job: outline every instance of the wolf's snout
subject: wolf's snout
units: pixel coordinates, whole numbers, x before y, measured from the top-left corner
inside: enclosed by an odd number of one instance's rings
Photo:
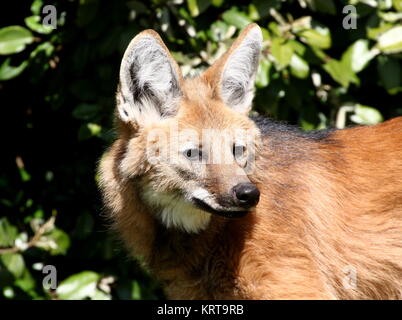
[[[240,206],[245,208],[249,208],[256,205],[258,203],[260,196],[260,192],[256,186],[250,183],[241,183],[233,187],[233,191],[235,202]]]

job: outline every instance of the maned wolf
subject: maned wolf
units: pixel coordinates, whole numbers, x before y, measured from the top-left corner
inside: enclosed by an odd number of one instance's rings
[[[117,97],[116,119],[117,139],[101,160],[99,170],[104,202],[115,229],[134,256],[140,257],[147,268],[161,281],[168,298],[175,299],[402,299],[402,117],[374,126],[305,133],[294,128],[265,119],[250,119],[247,115],[251,107],[254,84],[262,41],[261,29],[254,23],[245,28],[226,54],[197,78],[183,79],[179,67],[156,32],[149,30],[141,32],[131,41],[122,59]]]

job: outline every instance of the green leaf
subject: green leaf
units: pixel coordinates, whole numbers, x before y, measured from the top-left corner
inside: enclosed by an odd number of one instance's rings
[[[256,86],[260,88],[261,88],[265,87],[269,85],[269,74],[271,67],[271,63],[266,57],[262,57],[260,61],[260,62],[256,77]]]
[[[89,123],[88,122],[87,127],[90,132],[92,136],[100,136],[102,129],[103,128],[99,125],[95,123]]]
[[[298,78],[304,79],[308,77],[309,73],[309,67],[308,63],[299,56],[297,54],[293,54],[290,63],[290,70],[292,75]]]
[[[289,42],[292,46],[294,50],[294,52],[298,54],[299,56],[303,56],[306,50],[306,46],[299,42],[300,41],[293,40],[289,40]]]
[[[26,182],[31,180],[31,176],[25,168],[19,168],[19,171],[21,179],[24,182]]]
[[[28,65],[29,64],[27,60],[22,62],[19,66],[14,67],[10,65],[11,58],[7,58],[2,64],[0,67],[0,81],[4,81],[9,80],[16,77],[22,73]]]
[[[342,62],[335,59],[332,59],[328,61],[328,62],[324,64],[323,68],[330,74],[332,78],[344,87],[347,88],[351,82],[354,83],[358,84],[359,80],[353,71],[348,64]]]
[[[318,116],[320,120],[320,123],[317,125],[316,130],[321,130],[327,128],[327,122],[328,122],[327,118],[324,114],[320,112],[319,114],[318,112]]]
[[[41,0],[34,0],[31,5],[31,10],[32,14],[36,15],[40,15],[41,14],[41,10],[43,5],[43,1]]]
[[[53,241],[56,245],[56,247],[51,247],[50,250],[50,254],[53,255],[58,255],[60,254],[65,255],[67,251],[70,246],[70,240],[69,235],[62,230],[57,228],[55,228],[48,234],[46,234],[46,237]]]
[[[51,255],[67,254],[66,253],[70,245],[70,240],[69,236],[63,231],[57,228],[53,228],[50,232],[45,233],[36,243],[35,246],[44,250],[49,251]]]
[[[319,28],[315,29],[312,29],[303,31],[299,33],[301,40],[308,44],[312,46],[315,46],[319,48],[326,49],[330,48],[331,44],[331,40],[330,36],[329,29]]]
[[[24,259],[22,255],[18,253],[8,253],[0,255],[0,259],[1,261],[9,272],[16,278],[18,278],[22,276],[25,268],[25,264]]]
[[[261,18],[255,5],[251,3],[248,7],[248,16],[251,20],[256,21],[260,19]]]
[[[378,27],[370,28],[367,29],[367,37],[372,40],[376,40],[384,33],[388,30],[389,30],[394,26],[390,23],[384,23],[384,24]]]
[[[187,0],[187,3],[188,9],[192,17],[196,17],[207,9],[211,3],[211,0]]]
[[[384,33],[378,38],[378,42],[377,45],[379,49],[383,52],[387,54],[390,53],[397,53],[402,52],[402,26],[397,26],[390,29]]]
[[[19,26],[9,26],[0,29],[0,55],[4,55],[13,54],[23,51],[25,49],[26,45],[32,43],[34,39],[31,32],[27,29],[23,27]]]
[[[134,300],[140,300],[142,298],[141,289],[141,288],[138,282],[136,281],[132,281],[132,283],[131,298]]]
[[[54,45],[50,42],[44,42],[39,45],[32,51],[30,55],[30,59],[34,59],[37,55],[42,54],[48,56],[46,57],[50,57],[53,53],[55,49]]]
[[[398,12],[402,12],[402,0],[393,0],[393,6]]]
[[[247,15],[242,12],[241,12],[234,8],[224,12],[222,16],[223,20],[230,25],[232,25],[240,29],[242,29],[252,22],[252,21]]]
[[[216,7],[220,7],[224,2],[224,0],[212,0],[211,3],[212,5]]]
[[[56,291],[59,298],[65,300],[77,300],[94,297],[96,294],[97,287],[97,283],[101,276],[97,273],[92,271],[83,271],[69,277],[61,282]]]
[[[355,107],[355,114],[351,115],[350,119],[354,122],[358,124],[367,125],[371,125],[379,123],[383,121],[383,118],[381,114],[377,109],[367,106],[359,104],[358,103]]]
[[[378,4],[378,8],[383,10],[387,10],[391,8],[392,6],[392,0],[377,0]]]
[[[44,34],[48,34],[52,32],[54,30],[52,26],[44,25],[41,20],[41,17],[37,15],[33,15],[35,16],[26,17],[24,20],[26,25],[32,30],[39,33]]]
[[[19,288],[27,293],[32,296],[33,296],[37,295],[31,290],[35,288],[35,281],[32,275],[29,271],[28,268],[24,268],[22,275],[15,281],[15,286]]]
[[[331,47],[331,35],[329,29],[323,25],[313,20],[310,16],[306,16],[301,18],[294,21],[292,25],[292,31],[298,35],[302,41],[310,45],[323,49],[327,49]]]
[[[216,42],[219,42],[228,39],[228,37],[227,37],[230,26],[224,22],[219,20],[218,20],[211,25],[209,34],[210,38]]]
[[[272,33],[278,37],[279,37],[283,36],[281,35],[281,31],[279,25],[275,21],[271,21],[268,25],[268,28]]]
[[[88,139],[92,137],[100,137],[102,133],[102,127],[99,125],[95,123],[85,123],[81,125],[78,131],[78,138],[79,140],[83,140]]]
[[[10,247],[14,245],[14,242],[18,235],[18,230],[16,227],[9,223],[8,219],[6,217],[2,217],[1,219],[0,217],[0,247]]]
[[[369,50],[368,46],[369,44],[368,40],[360,39],[353,43],[344,53],[341,60],[344,63],[350,67],[350,69],[357,73],[364,69],[370,61],[377,55],[378,51],[374,50]]]
[[[386,12],[384,13],[380,13],[379,16],[380,16],[382,20],[389,22],[394,23],[402,19],[402,12]]]
[[[394,94],[398,92],[400,87],[402,87],[401,74],[400,69],[401,71],[401,65],[399,61],[390,57],[386,56],[380,56],[377,61],[378,62],[377,67],[379,77],[383,86],[390,94]]]
[[[179,12],[180,16],[191,25],[195,26],[195,22],[194,20],[184,7],[180,7]]]
[[[271,44],[271,52],[276,62],[280,69],[284,68],[289,65],[290,62],[293,55],[293,49],[292,45],[288,42],[283,43],[283,39],[279,38],[274,38]]]
[[[300,121],[300,125],[303,130],[306,131],[314,130],[315,129],[315,125],[312,123],[305,119],[301,119]]]
[[[90,298],[93,300],[111,300],[111,295],[104,292],[98,289],[96,289],[94,295]]]

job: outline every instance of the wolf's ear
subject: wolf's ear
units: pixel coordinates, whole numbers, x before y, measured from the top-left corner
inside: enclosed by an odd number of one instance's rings
[[[149,120],[157,120],[174,115],[177,111],[177,100],[181,95],[181,88],[182,76],[179,67],[172,57],[159,35],[154,30],[146,30],[137,35],[130,43],[126,50],[121,63],[120,72],[120,82],[117,97],[117,103],[118,113],[121,119],[126,122],[132,121],[140,125]]]
[[[260,53],[262,45],[262,34],[261,30],[257,24],[249,24],[242,32],[225,55],[221,57],[217,62],[206,71],[205,75],[217,90],[217,93],[221,98],[225,104],[237,111],[244,113],[248,113],[251,109],[251,105],[254,95],[254,84],[259,62]]]

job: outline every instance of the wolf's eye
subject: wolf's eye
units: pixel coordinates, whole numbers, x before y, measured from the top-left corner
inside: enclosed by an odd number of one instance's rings
[[[234,144],[233,147],[233,154],[235,158],[240,158],[244,156],[242,155],[244,155],[246,151],[246,147],[242,145],[238,145]]]
[[[184,156],[189,160],[194,161],[201,161],[202,159],[202,152],[200,149],[196,148],[190,148],[192,149],[188,149],[183,152]]]

